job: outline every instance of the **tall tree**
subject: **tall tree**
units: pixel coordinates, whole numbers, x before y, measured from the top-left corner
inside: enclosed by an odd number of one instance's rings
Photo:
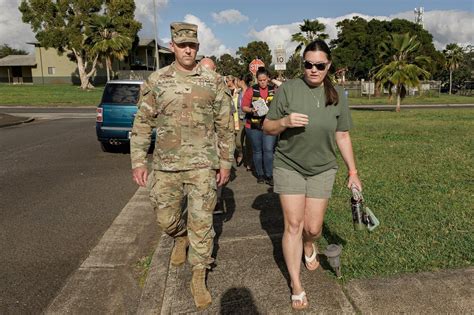
[[[302,57],[298,55],[300,54],[295,54],[291,55],[286,64],[286,69],[284,72],[284,76],[288,79],[292,79],[301,76],[303,73],[301,58]]]
[[[388,24],[388,33],[397,33],[399,34],[408,33],[412,35],[416,35],[417,39],[420,43],[420,46],[418,50],[419,54],[430,58],[431,62],[425,66],[427,71],[431,73],[431,77],[435,77],[439,75],[444,68],[443,60],[444,61],[442,52],[438,51],[435,47],[433,41],[433,37],[431,33],[430,33],[419,24],[403,19],[392,19]],[[384,36],[388,36],[385,33]]]
[[[336,26],[339,30],[337,38],[331,42],[333,62],[336,67],[348,67],[347,78],[354,80],[359,80],[363,78],[367,79],[370,69],[375,66],[375,61],[377,50],[376,42],[380,42],[383,38],[375,38],[371,41],[370,27],[368,22],[361,17],[355,16],[352,20],[347,19],[337,23]],[[383,28],[382,24],[376,24],[377,29]]]
[[[303,24],[299,24],[300,32],[292,34],[292,41],[299,43],[295,50],[295,55],[299,55],[302,48],[310,43],[316,39],[326,40],[329,36],[328,34],[324,33],[325,29],[325,25],[321,23],[316,19],[314,20],[304,19]]]
[[[371,75],[370,71],[378,64],[382,62],[378,53],[378,44],[383,41],[392,33],[409,33],[416,36],[420,44],[419,50],[420,54],[430,57],[434,62],[430,63],[428,71],[434,75],[442,70],[442,54],[435,50],[432,35],[419,25],[407,20],[397,19],[389,21],[382,21],[374,19],[368,21],[360,17],[356,16],[351,19],[344,20],[337,23],[338,33],[337,38],[331,41],[332,54],[334,65],[338,68],[349,68],[345,76],[351,80],[370,79]]]
[[[92,52],[97,53],[105,58],[107,77],[108,82],[110,79],[110,72],[112,69],[112,57],[122,61],[132,47],[132,38],[121,34],[117,31],[114,20],[112,17],[105,15],[99,15],[92,18],[90,30],[88,37],[88,41],[90,41],[91,49]]]
[[[16,49],[11,47],[7,44],[4,44],[0,46],[0,59],[5,57],[9,55],[26,55],[29,54],[25,51],[20,49]]]
[[[217,68],[217,72],[223,75],[232,75],[238,77],[240,76],[242,71],[242,67],[238,58],[235,58],[229,54],[225,54],[221,55],[216,64]]]
[[[452,75],[454,71],[458,69],[461,63],[464,59],[464,52],[462,48],[456,44],[454,43],[449,43],[443,51],[446,61],[445,65],[447,69],[449,72],[449,93],[451,96],[452,92]]]
[[[383,85],[388,87],[390,92],[392,87],[396,88],[397,103],[396,110],[399,113],[401,100],[406,94],[406,88],[419,86],[420,82],[420,78],[428,78],[430,73],[422,68],[421,66],[429,63],[429,58],[418,54],[418,50],[420,46],[420,42],[416,40],[416,36],[411,36],[407,33],[403,34],[394,34],[391,34],[387,41],[380,43],[379,50],[380,56],[388,61],[384,64],[380,65],[379,69],[375,75],[376,79],[380,80]]]
[[[263,61],[267,69],[269,69],[272,62],[272,57],[271,52],[267,43],[262,41],[253,41],[248,44],[247,47],[239,47],[237,53],[236,53],[239,57],[243,66],[247,69],[250,63],[253,59],[257,58]],[[245,74],[246,74],[248,70],[246,70]]]
[[[97,16],[110,14],[118,17],[115,21],[116,31],[133,39],[142,25],[134,20],[135,5],[133,0],[71,0],[67,1],[55,0],[22,0],[19,9],[22,14],[22,22],[29,23],[36,34],[36,38],[41,45],[46,48],[53,47],[60,53],[71,51],[77,64],[82,89],[93,88],[90,79],[95,73],[97,62],[100,55],[97,50],[93,48],[94,44],[92,37],[91,25]]]

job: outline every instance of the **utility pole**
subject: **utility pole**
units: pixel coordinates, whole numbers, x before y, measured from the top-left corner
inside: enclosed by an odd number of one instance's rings
[[[156,0],[153,0],[153,5],[154,11],[153,9],[154,15],[154,20],[155,38],[155,50],[156,66],[155,70],[157,70],[160,68],[159,64],[159,60],[158,41],[158,32],[157,25],[156,6]]]

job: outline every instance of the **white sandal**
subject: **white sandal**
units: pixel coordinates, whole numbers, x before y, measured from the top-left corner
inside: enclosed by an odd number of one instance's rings
[[[317,250],[314,244],[315,243],[312,243],[313,251],[312,255],[309,257],[305,255],[304,256],[305,262],[305,266],[308,270],[313,271],[317,269],[320,265],[318,260],[317,262]],[[309,264],[312,263],[316,261],[317,263],[316,267],[309,268]]]
[[[292,304],[292,308],[295,310],[302,310],[307,308],[308,307],[308,303],[307,299],[305,302],[306,293],[303,290],[300,294],[296,295],[291,295]],[[301,302],[296,306],[294,305],[296,304],[292,303],[296,301],[297,301]]]

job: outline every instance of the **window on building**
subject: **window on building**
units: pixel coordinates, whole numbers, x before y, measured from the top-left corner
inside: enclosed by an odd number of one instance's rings
[[[48,74],[50,75],[54,75],[56,71],[56,68],[54,67],[48,67]]]

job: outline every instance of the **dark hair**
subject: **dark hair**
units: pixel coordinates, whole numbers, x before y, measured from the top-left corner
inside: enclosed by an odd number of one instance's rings
[[[270,77],[269,73],[267,69],[263,67],[259,67],[257,70],[256,75],[257,79],[259,75],[263,74],[267,76],[268,77]]]
[[[253,81],[253,77],[252,74],[248,73],[249,74],[242,75],[240,76],[240,80],[242,80],[247,84],[245,85],[249,86],[251,85]]]
[[[337,105],[339,100],[338,94],[331,80],[327,74],[326,75],[323,80],[325,93],[326,97],[326,106],[331,105]],[[332,59],[330,50],[328,46],[324,41],[320,39],[316,39],[305,47],[303,54],[303,59],[308,51],[323,51],[327,56],[327,58],[330,62]]]

